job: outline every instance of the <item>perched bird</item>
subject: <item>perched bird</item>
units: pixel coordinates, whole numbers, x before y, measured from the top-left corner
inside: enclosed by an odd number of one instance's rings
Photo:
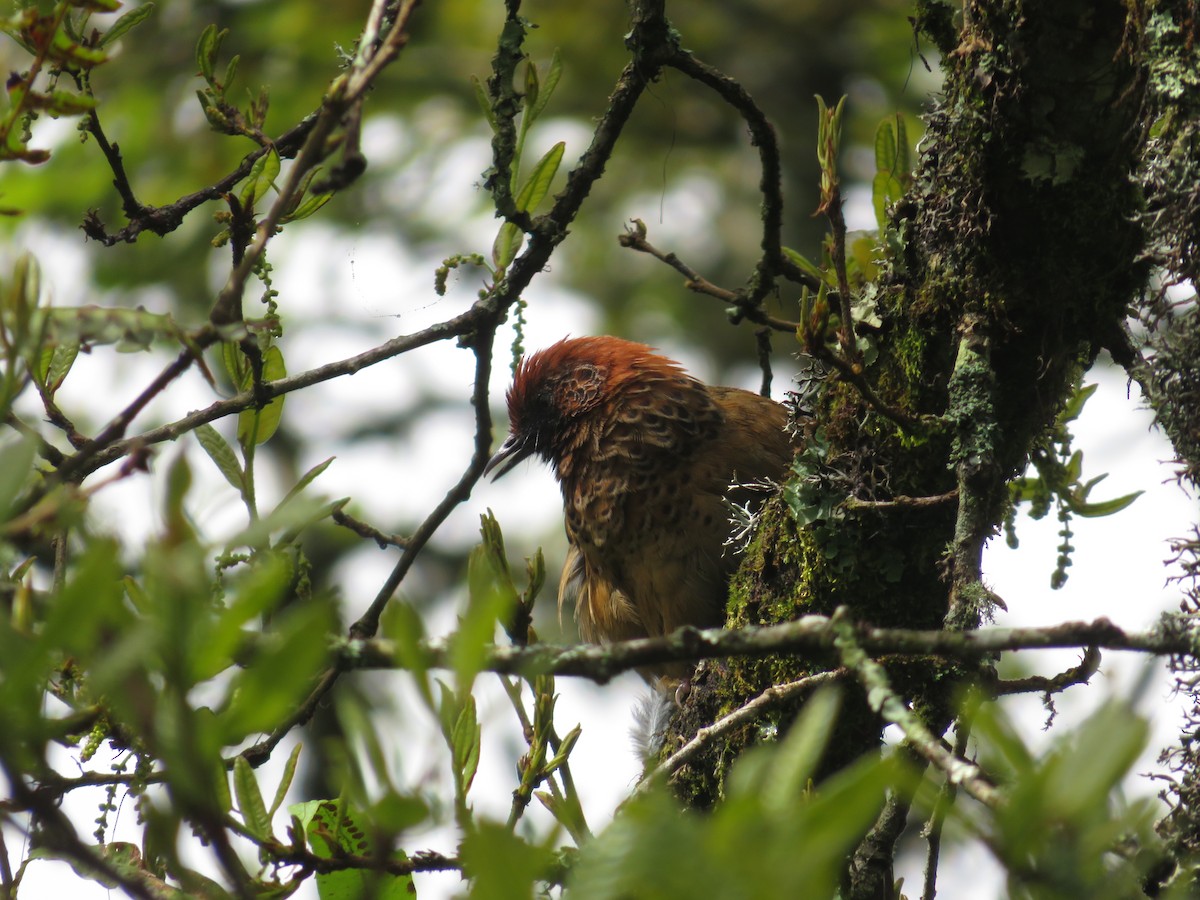
[[[608,336],[565,339],[522,360],[507,395],[510,434],[486,467],[498,478],[535,453],[551,464],[562,491],[569,548],[559,588],[559,610],[573,601],[581,638],[591,642],[663,635],[683,625],[707,627],[722,625],[729,578],[736,567],[735,554],[726,545],[731,533],[729,501],[743,505],[761,502],[763,493],[752,485],[763,480],[782,481],[792,456],[785,406],[746,390],[706,385],[685,373],[679,364],[638,343]]]

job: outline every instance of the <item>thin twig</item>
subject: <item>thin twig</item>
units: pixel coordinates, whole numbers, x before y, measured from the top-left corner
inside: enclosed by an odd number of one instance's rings
[[[826,215],[830,223],[833,241],[832,246],[832,259],[838,284],[838,296],[840,307],[841,326],[839,330],[839,338],[843,353],[854,372],[862,373],[862,362],[855,338],[851,298],[846,259],[845,241],[847,232],[843,212],[838,181],[834,179],[829,201],[825,206]]]
[[[408,545],[410,538],[397,534],[388,535],[373,526],[354,517],[342,510],[337,510],[332,515],[332,520],[362,537],[374,541],[382,549],[392,546],[403,549]]]
[[[159,236],[165,236],[178,228],[189,213],[204,203],[220,198],[248,176],[254,165],[270,148],[262,147],[247,154],[234,170],[213,184],[186,195],[169,204],[158,207],[146,206],[135,200],[137,214],[131,217],[127,204],[124,210],[131,223],[110,235],[94,210],[86,214],[82,227],[88,237],[110,247],[118,243],[134,243],[142,232],[148,231]],[[114,183],[123,199],[134,197],[117,145],[109,143],[100,126],[99,120],[93,113],[88,120],[88,127],[114,173]],[[318,118],[315,111],[270,144],[281,158],[293,158],[303,144]]]
[[[1069,687],[1087,683],[1098,671],[1103,656],[1095,646],[1087,646],[1080,664],[1052,677],[1033,675],[1021,679],[1005,680],[998,680],[990,684],[984,683],[983,688],[991,698],[1021,693],[1039,693],[1047,695],[1064,692]]]
[[[860,366],[830,350],[822,340],[806,341],[806,349],[816,359],[834,367],[841,378],[854,386],[872,409],[908,432],[912,432],[933,421],[916,417],[901,409],[887,403],[876,393],[867,380]]]
[[[761,242],[762,256],[757,265],[746,300],[748,305],[759,307],[774,287],[776,275],[780,272],[783,255],[781,239],[783,215],[782,167],[778,141],[773,125],[751,96],[740,83],[677,46],[675,52],[666,60],[667,64],[712,89],[742,115],[750,132],[752,144],[758,149],[761,169],[759,186],[763,199],[761,215],[763,226]]]
[[[475,407],[476,423],[475,448],[472,458],[459,480],[415,531],[404,548],[400,558],[368,609],[349,629],[351,639],[372,637],[377,630],[382,612],[429,539],[454,509],[469,497],[473,486],[481,475],[489,457],[491,442],[491,417],[488,395],[495,330],[495,326],[490,330],[477,332],[473,343],[476,359],[476,378],[472,402]],[[295,727],[308,721],[346,667],[339,663],[326,671],[303,703],[265,738],[241,753],[252,765],[256,766],[267,760],[276,745]]]
[[[771,362],[771,329],[766,326],[755,330],[755,334],[758,360],[762,376],[760,391],[761,396],[770,398],[773,376]]]
[[[635,790],[634,794],[643,793],[663,778],[672,775],[689,762],[706,747],[729,732],[756,719],[769,709],[786,703],[802,695],[810,693],[819,687],[842,680],[850,673],[845,669],[838,669],[806,677],[795,681],[769,687],[739,708],[717,720],[713,724],[699,729],[689,741],[645,775]]]
[[[138,414],[173,381],[190,367],[201,350],[217,340],[216,332],[210,328],[205,328],[188,338],[188,346],[126,407],[114,417],[104,429],[64,462],[56,471],[55,476],[60,481],[69,481],[84,468],[85,464],[99,452],[124,436],[126,430]]]
[[[58,854],[82,870],[98,874],[138,900],[155,900],[157,895],[152,889],[149,882],[155,879],[146,872],[146,881],[126,868],[117,866],[109,860],[95,847],[82,841],[78,835],[72,822],[53,799],[29,788],[23,775],[6,768],[9,791],[18,808],[31,812],[34,820],[31,830],[36,827],[41,846],[52,854]]]
[[[351,375],[367,367],[427,345],[469,333],[493,313],[481,302],[477,302],[469,311],[418,332],[399,336],[362,353],[276,381],[263,383],[257,390],[246,390],[175,421],[127,439],[116,441],[78,465],[81,477],[124,456],[134,448],[173,440],[203,424],[233,415],[273,398],[342,376]]]
[[[947,779],[940,790],[930,817],[922,833],[927,839],[927,851],[922,900],[934,900],[942,834],[945,818],[957,795],[957,787],[951,780]],[[972,721],[968,715],[958,720],[955,736],[954,754],[959,757],[965,757]]]
[[[647,228],[640,219],[632,219],[632,226],[617,238],[621,246],[648,254],[668,265],[684,276],[686,288],[695,292],[714,297],[724,302],[736,305],[740,315],[754,323],[766,326],[778,331],[795,334],[799,324],[768,315],[758,303],[751,302],[746,294],[729,290],[714,284],[702,276],[684,262],[673,252],[663,252],[646,240]]]
[[[955,502],[959,496],[956,489],[943,494],[937,495],[916,497],[898,496],[886,501],[866,501],[851,497],[846,500],[844,505],[847,509],[884,512],[901,509],[915,509],[936,508],[948,505]]]
[[[459,480],[413,533],[398,562],[367,610],[348,630],[352,638],[372,637],[376,633],[382,612],[418,555],[436,530],[455,507],[469,498],[472,488],[481,476],[490,456],[492,423],[489,399],[489,389],[495,334],[494,326],[490,331],[482,329],[475,334],[472,343],[476,361],[474,390],[471,402],[475,409],[474,451],[471,460]]]
[[[15,429],[27,438],[37,443],[39,455],[52,465],[58,466],[65,457],[61,451],[47,440],[35,429],[23,421],[10,410],[5,417],[5,424]]]

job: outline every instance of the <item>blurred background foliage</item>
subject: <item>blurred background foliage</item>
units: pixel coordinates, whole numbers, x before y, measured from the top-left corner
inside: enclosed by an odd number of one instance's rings
[[[724,362],[753,343],[725,332],[721,316],[681,288],[677,276],[648,259],[631,258],[614,240],[624,220],[636,214],[653,226],[662,200],[681,191],[713,225],[686,247],[709,280],[735,288],[745,281],[758,251],[758,164],[744,125],[714,94],[673,72],[660,81],[632,119],[616,156],[554,267],[556,276],[596,300],[606,331],[651,340],[668,328],[699,340]],[[163,0],[149,18],[122,39],[116,59],[97,69],[92,79],[108,138],[119,145],[139,200],[157,206],[220,178],[252,147],[250,141],[212,133],[194,96],[199,83],[192,60],[197,35],[210,23],[229,30],[221,55],[242,58],[231,97],[270,90],[266,133],[277,136],[312,111],[356,38],[366,3],[186,2]],[[866,182],[875,173],[870,148],[878,121],[898,110],[914,114],[931,81],[905,16],[908,4],[897,0],[859,0],[838,4],[789,0],[741,0],[722,4],[681,4],[669,11],[686,47],[743,83],[780,131],[789,207],[784,242],[812,255],[823,224],[810,215],[816,206],[815,95],[848,96],[846,175]],[[369,101],[366,133],[367,173],[324,212],[321,225],[394,240],[437,255],[463,251],[460,220],[428,201],[445,178],[462,176],[445,165],[470,149],[481,172],[490,163],[484,143],[490,136],[475,99],[471,78],[487,78],[503,7],[479,0],[453,0],[421,7],[405,58],[387,71]],[[542,129],[566,136],[568,162],[576,156],[627,57],[622,38],[627,26],[625,5],[530,2],[522,12],[536,27],[526,45],[533,61],[544,66],[557,47],[567,64]],[[211,302],[211,269],[226,264],[221,252],[202,249],[217,229],[205,215],[193,215],[169,241],[143,235],[134,246],[89,247],[97,287],[136,295],[144,288],[187,320],[204,314]],[[0,184],[4,203],[65,230],[78,225],[85,210],[95,209],[112,232],[122,224],[120,201],[94,142],[75,139],[64,119],[52,129],[55,159],[42,167],[7,167]],[[5,222],[5,231],[21,226],[21,218]],[[480,190],[479,211],[489,202]]]

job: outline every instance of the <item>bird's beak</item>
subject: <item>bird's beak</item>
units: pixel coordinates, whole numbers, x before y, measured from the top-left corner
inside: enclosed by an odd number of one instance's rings
[[[491,458],[485,467],[484,476],[494,472],[492,480],[497,480],[534,452],[532,443],[524,440],[521,436],[510,434],[498,450]]]

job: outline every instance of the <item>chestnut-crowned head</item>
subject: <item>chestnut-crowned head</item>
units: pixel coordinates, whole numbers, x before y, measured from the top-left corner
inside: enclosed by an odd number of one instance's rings
[[[510,425],[510,434],[484,469],[497,479],[534,453],[556,466],[594,416],[603,412],[599,409],[607,399],[616,398],[622,384],[645,369],[678,368],[675,364],[655,354],[650,347],[618,338],[603,336],[564,339],[521,360],[506,396]]]

